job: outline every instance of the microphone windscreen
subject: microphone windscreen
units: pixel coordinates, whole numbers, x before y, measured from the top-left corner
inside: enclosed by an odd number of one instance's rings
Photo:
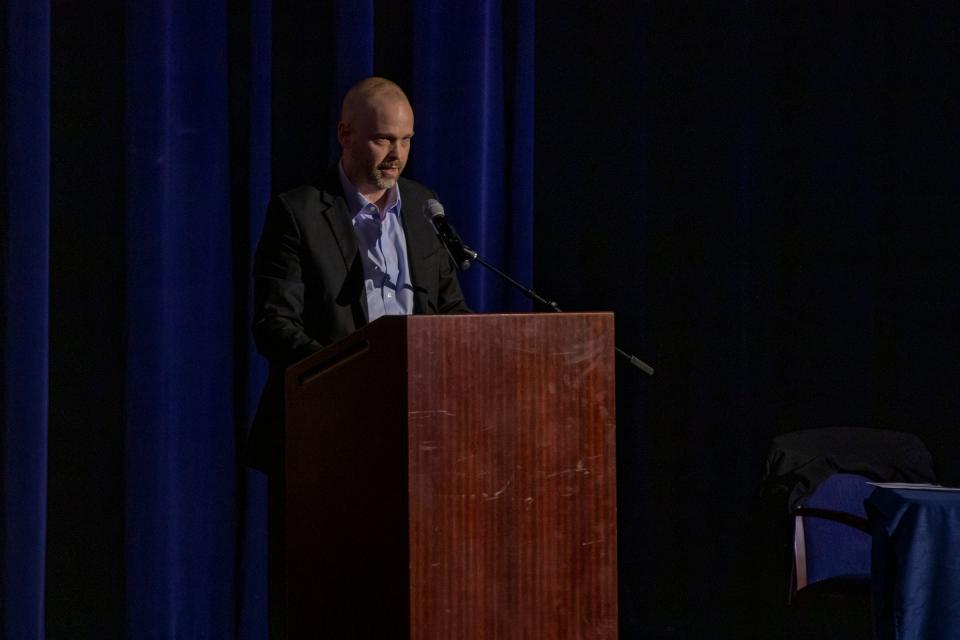
[[[438,217],[444,217],[445,214],[443,206],[440,202],[432,198],[425,201],[423,211],[429,220]]]

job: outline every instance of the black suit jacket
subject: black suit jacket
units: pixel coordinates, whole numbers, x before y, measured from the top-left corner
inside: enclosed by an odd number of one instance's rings
[[[342,191],[338,170],[335,165],[319,183],[301,187],[274,197],[268,209],[264,229],[256,251],[254,266],[254,308],[253,331],[258,351],[270,361],[270,374],[248,440],[247,463],[268,472],[281,464],[282,436],[283,372],[285,368],[366,324],[368,315],[362,263],[347,204]],[[401,196],[401,218],[407,245],[407,256],[414,289],[414,314],[468,313],[451,259],[422,213],[424,202],[436,194],[425,186],[401,177],[398,182]]]

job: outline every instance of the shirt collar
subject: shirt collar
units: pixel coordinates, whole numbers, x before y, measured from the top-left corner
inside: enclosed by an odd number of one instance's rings
[[[397,182],[387,191],[387,197],[383,211],[379,211],[376,206],[360,193],[356,189],[345,173],[341,162],[338,162],[338,168],[341,185],[351,217],[355,216],[362,211],[377,212],[382,220],[388,212],[392,212],[399,216],[401,205],[400,193]]]

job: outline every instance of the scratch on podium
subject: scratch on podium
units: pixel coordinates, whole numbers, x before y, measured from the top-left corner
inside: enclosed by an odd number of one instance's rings
[[[512,478],[501,488],[492,495],[492,496],[486,493],[482,494],[484,498],[488,501],[497,500],[502,495],[512,482]]]
[[[408,412],[408,416],[412,417],[415,416],[427,416],[440,415],[452,417],[456,417],[454,413],[449,411],[440,409],[435,410],[413,411]]]

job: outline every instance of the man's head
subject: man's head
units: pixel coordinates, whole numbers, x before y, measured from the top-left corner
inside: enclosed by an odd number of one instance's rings
[[[341,119],[338,126],[338,139],[342,149],[341,159],[344,171],[358,191],[373,201],[378,200],[386,190],[393,186],[406,165],[414,129],[413,111],[403,91],[394,83],[383,78],[371,77],[360,81],[347,92],[342,105]]]

